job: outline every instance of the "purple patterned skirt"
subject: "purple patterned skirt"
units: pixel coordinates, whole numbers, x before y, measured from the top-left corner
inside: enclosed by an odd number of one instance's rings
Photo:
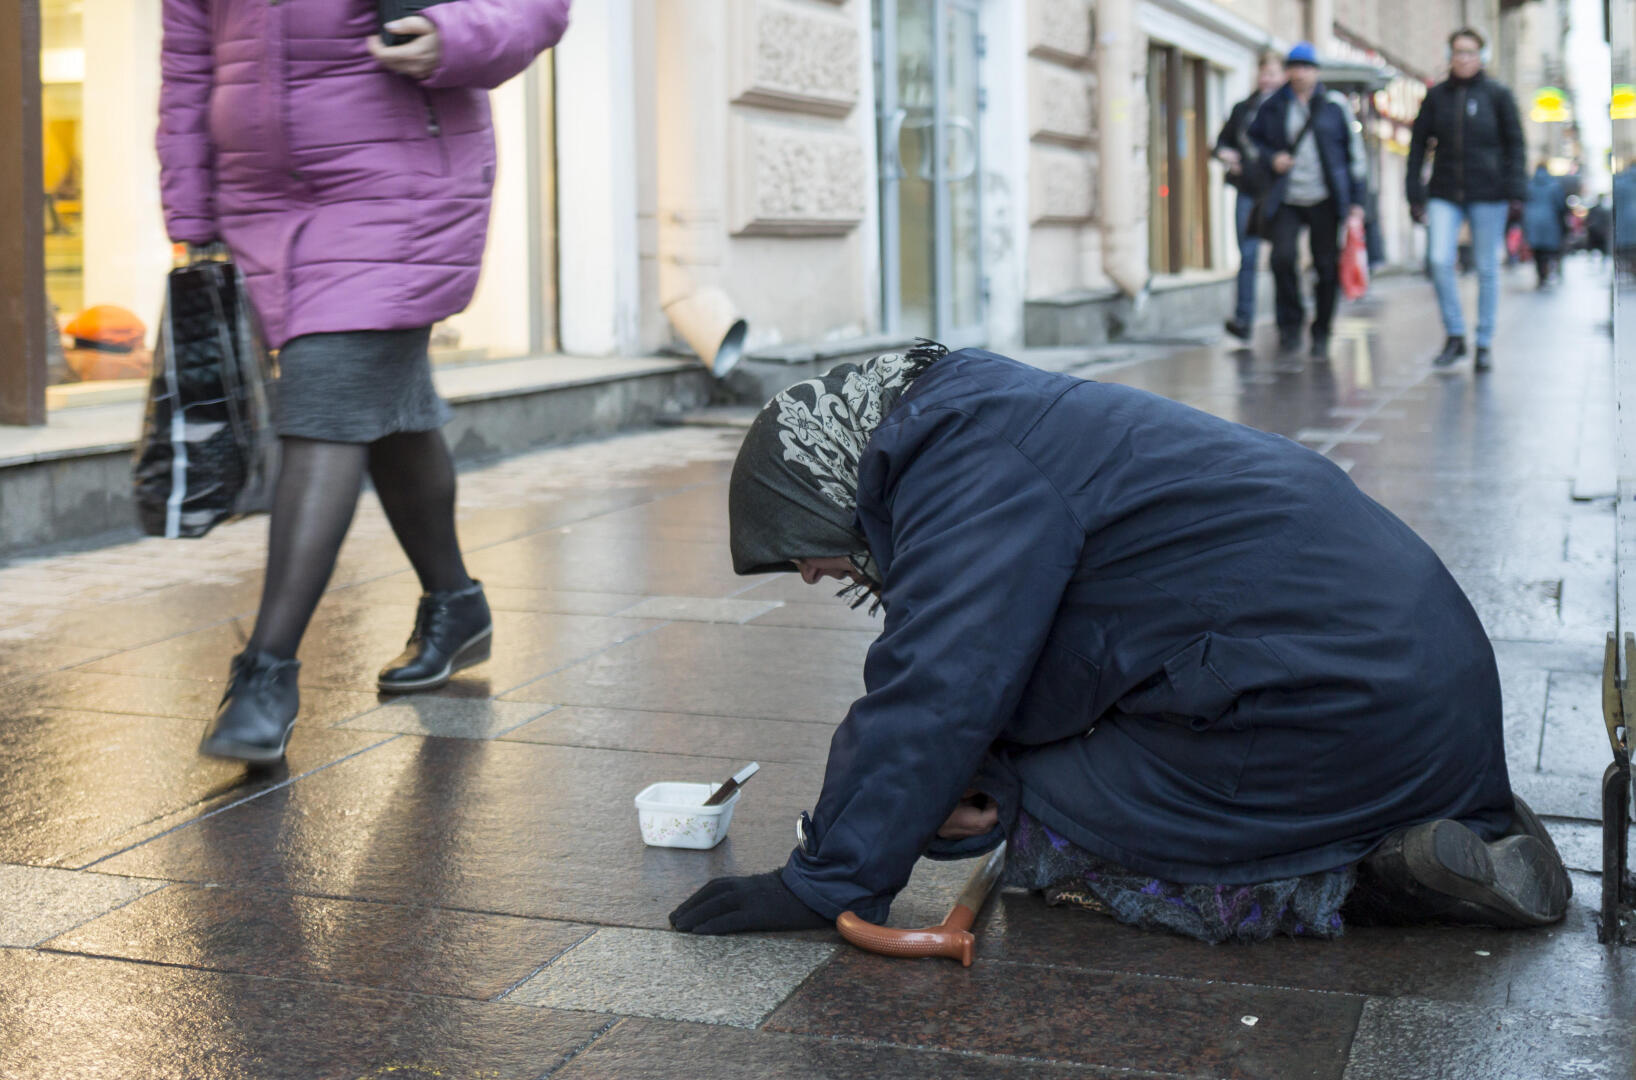
[[[1246,885],[1177,884],[1150,877],[1098,859],[1023,812],[1010,836],[1003,885],[1043,891],[1049,905],[1070,904],[1110,915],[1121,922],[1149,929],[1164,929],[1208,942],[1264,940],[1279,934],[1297,937],[1336,938],[1344,932],[1341,910],[1357,879],[1353,865],[1299,877]]]

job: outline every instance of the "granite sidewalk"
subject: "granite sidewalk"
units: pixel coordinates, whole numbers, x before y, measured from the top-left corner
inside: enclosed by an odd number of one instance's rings
[[[980,919],[977,964],[891,961],[853,951],[830,932],[701,940],[669,932],[665,914],[706,879],[781,865],[797,815],[817,798],[830,733],[861,688],[861,663],[878,624],[794,579],[735,578],[726,555],[725,483],[740,430],[686,426],[530,454],[462,475],[462,536],[496,609],[496,657],[433,695],[385,700],[372,683],[412,623],[418,587],[369,497],[303,650],[304,711],[284,769],[254,774],[193,752],[256,606],[264,521],[235,522],[196,542],[142,540],[0,563],[0,1078],[378,1078],[1146,1077],[1629,1078],[1636,1062],[1636,951],[1598,945],[1593,925],[1600,854],[1596,782],[1609,755],[1598,709],[1602,638],[1613,622],[1614,516],[1595,467],[1606,443],[1609,349],[1598,270],[1571,262],[1567,287],[1544,294],[1508,277],[1494,373],[1433,372],[1425,361],[1440,339],[1429,286],[1406,279],[1343,311],[1332,364],[1288,367],[1224,343],[1031,354],[1034,362],[1140,386],[1304,442],[1329,455],[1433,544],[1474,599],[1500,655],[1512,782],[1546,818],[1575,875],[1571,915],[1551,930],[1355,929],[1338,941],[1214,947],[1128,928],[1021,893],[1000,894]],[[654,780],[718,780],[749,759],[763,763],[723,844],[709,853],[643,848],[630,799]],[[939,922],[969,867],[924,863],[892,914],[895,926]]]

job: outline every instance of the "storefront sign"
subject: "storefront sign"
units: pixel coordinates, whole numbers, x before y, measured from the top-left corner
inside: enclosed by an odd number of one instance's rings
[[[1573,121],[1572,108],[1567,96],[1561,89],[1553,87],[1542,87],[1535,93],[1530,118],[1534,123],[1567,123]]]

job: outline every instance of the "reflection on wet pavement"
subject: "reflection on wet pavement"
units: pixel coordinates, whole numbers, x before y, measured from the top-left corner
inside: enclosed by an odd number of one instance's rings
[[[854,952],[828,930],[705,942],[668,933],[665,914],[711,876],[771,870],[788,854],[796,815],[816,799],[832,728],[861,689],[861,664],[880,622],[788,577],[735,578],[726,553],[725,483],[740,431],[685,427],[527,455],[462,476],[463,536],[496,611],[496,655],[435,694],[395,699],[376,694],[373,675],[407,635],[419,590],[369,498],[303,651],[303,711],[285,767],[253,773],[193,753],[256,603],[264,521],[238,522],[190,544],[145,541],[0,565],[0,1075],[26,1077],[722,1077],[891,1075],[897,1077],[1628,1077],[1635,1054],[1636,954],[1595,943],[1597,781],[1607,757],[1598,710],[1600,645],[1612,616],[1612,504],[1581,494],[1610,350],[1591,291],[1507,288],[1494,373],[1432,372],[1431,293],[1406,279],[1345,310],[1331,364],[1279,367],[1260,351],[1210,345],[1130,349],[1133,360],[1077,372],[1143,387],[1313,446],[1429,539],[1468,591],[1497,646],[1506,705],[1506,753],[1515,786],[1546,816],[1575,872],[1573,909],[1563,925],[1540,931],[1355,928],[1338,941],[1207,947],[1006,892],[982,915],[976,966],[888,961]],[[718,780],[749,759],[763,763],[722,844],[707,853],[643,847],[630,799],[654,780]],[[925,862],[893,909],[894,926],[940,921],[967,867]],[[1032,358],[1046,367],[1083,364],[1084,354],[1055,349]]]

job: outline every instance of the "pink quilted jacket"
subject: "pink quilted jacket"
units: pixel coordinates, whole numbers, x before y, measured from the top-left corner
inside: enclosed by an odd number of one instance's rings
[[[163,0],[162,86],[157,144],[167,228],[174,242],[225,241],[243,271],[272,348],[305,333],[421,327],[465,308],[475,290],[486,234],[496,156],[486,91],[520,72],[565,31],[570,0],[454,0],[425,10],[442,35],[443,63],[431,77],[419,82],[378,66],[365,42],[376,29],[376,0]]]

